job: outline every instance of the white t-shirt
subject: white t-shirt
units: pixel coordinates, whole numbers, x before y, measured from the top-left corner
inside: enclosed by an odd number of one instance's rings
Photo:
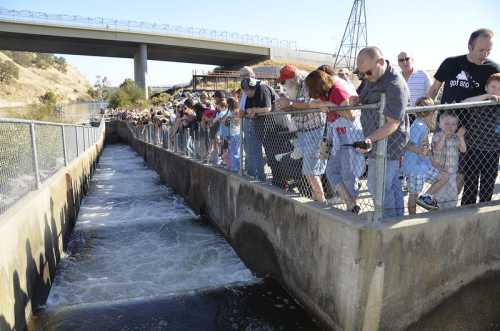
[[[407,83],[410,95],[410,106],[415,106],[416,101],[422,97],[425,97],[431,85],[431,79],[425,71],[419,70],[414,70],[414,71],[406,83]]]

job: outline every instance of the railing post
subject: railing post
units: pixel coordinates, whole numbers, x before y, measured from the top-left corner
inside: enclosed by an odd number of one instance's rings
[[[37,149],[36,142],[36,138],[35,123],[31,121],[30,126],[30,130],[32,149],[32,160],[35,173],[35,185],[36,189],[40,189],[40,177],[38,161]]]
[[[86,135],[86,129],[87,128],[83,127],[83,152],[85,152],[87,148]]]
[[[240,143],[239,150],[240,148],[239,155],[240,156],[239,163],[240,163],[239,168],[239,175],[242,176],[243,176],[244,170],[243,172],[244,164],[244,128],[245,118],[243,117],[241,118],[240,129]]]
[[[79,147],[78,130],[78,126],[76,126],[74,127],[75,133],[76,149],[76,156],[78,157],[80,153],[79,152]]]
[[[67,149],[66,145],[65,132],[65,127],[66,126],[62,125],[61,126],[62,141],[63,149],[64,161],[64,165],[67,166],[68,164]]]
[[[374,222],[380,222],[383,217],[385,186],[386,161],[387,159],[387,138],[377,141],[376,154],[376,173],[375,194],[374,201],[375,205],[375,209]],[[384,110],[386,102],[386,94],[381,94],[380,104],[380,108],[378,110],[378,116],[379,128],[383,126],[385,122]]]

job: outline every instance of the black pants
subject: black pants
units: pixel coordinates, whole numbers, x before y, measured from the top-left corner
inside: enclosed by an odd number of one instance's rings
[[[466,153],[463,159],[464,190],[461,202],[461,205],[475,204],[477,202],[478,188],[479,185],[479,202],[491,201],[495,186],[495,183],[498,171],[499,156],[499,152],[482,151],[480,150],[469,148]]]

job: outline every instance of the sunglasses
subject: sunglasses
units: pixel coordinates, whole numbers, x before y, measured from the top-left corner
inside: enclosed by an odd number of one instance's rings
[[[406,58],[398,58],[398,62],[403,62],[408,61],[411,59],[408,57],[404,57]]]

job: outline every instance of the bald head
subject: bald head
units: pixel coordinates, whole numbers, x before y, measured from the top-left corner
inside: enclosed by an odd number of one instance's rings
[[[372,46],[371,47],[367,47],[362,49],[359,53],[357,59],[358,57],[358,61],[361,59],[365,59],[376,60],[382,57],[383,57],[383,55],[381,51],[378,47]]]
[[[372,82],[376,81],[381,77],[385,70],[385,60],[381,51],[378,47],[373,46],[364,48],[360,51],[357,57],[357,70],[363,75],[365,79]]]

